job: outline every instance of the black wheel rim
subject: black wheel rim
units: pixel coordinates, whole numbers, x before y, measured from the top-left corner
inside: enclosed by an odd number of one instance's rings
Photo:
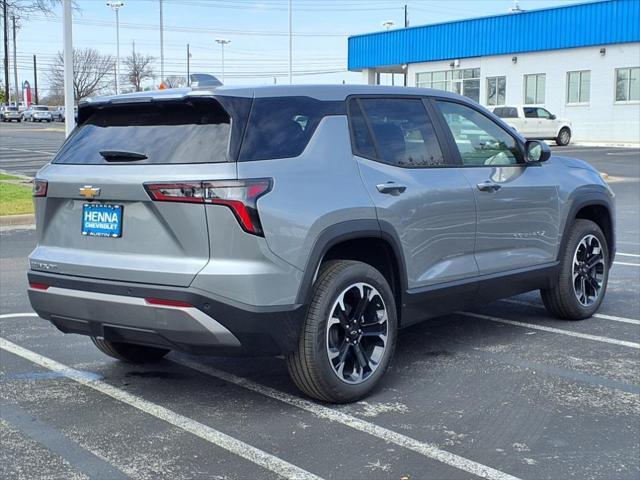
[[[380,293],[371,285],[364,283],[356,283],[343,290],[336,300],[330,312],[327,324],[326,343],[326,350],[331,367],[335,375],[342,381],[349,384],[359,384],[367,380],[378,368],[386,351],[388,335],[388,316],[386,306]]]
[[[572,276],[574,292],[577,299],[580,304],[585,307],[590,307],[597,301],[601,293],[604,281],[606,265],[603,250],[600,241],[593,235],[587,235],[579,242],[574,255]]]

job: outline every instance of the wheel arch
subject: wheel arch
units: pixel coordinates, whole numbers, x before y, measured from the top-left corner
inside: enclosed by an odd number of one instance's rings
[[[389,223],[372,220],[357,220],[342,222],[327,228],[320,234],[313,247],[306,264],[302,281],[297,296],[296,303],[303,304],[308,304],[310,300],[312,289],[318,271],[323,262],[334,259],[358,260],[367,263],[380,271],[390,284],[395,297],[399,324],[407,285],[405,264],[400,241],[395,230]]]

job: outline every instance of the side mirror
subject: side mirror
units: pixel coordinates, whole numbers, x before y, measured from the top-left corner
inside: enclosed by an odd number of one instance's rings
[[[547,161],[551,157],[551,152],[549,146],[545,142],[537,140],[528,140],[525,145],[526,155],[526,163],[539,163]]]
[[[549,118],[551,120],[555,120],[557,118],[555,114],[551,114]]]

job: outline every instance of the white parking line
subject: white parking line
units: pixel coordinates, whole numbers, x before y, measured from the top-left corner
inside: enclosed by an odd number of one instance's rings
[[[28,149],[24,149],[9,147],[0,147],[0,150],[4,150],[20,152],[34,153],[50,155],[54,155],[57,153],[55,152],[45,151]]]
[[[459,311],[454,313],[458,314],[495,322],[500,323],[549,332],[605,343],[637,349],[640,349],[640,343],[614,339],[606,337],[588,334],[539,325],[517,321],[470,312]]]
[[[443,450],[432,444],[420,441],[353,416],[299,397],[291,395],[221,370],[189,360],[182,359],[170,359],[176,363],[186,367],[217,378],[309,412],[320,418],[326,419],[369,434],[382,440],[413,451],[431,459],[435,460],[482,478],[493,480],[518,480],[518,478],[490,467]]]
[[[618,252],[617,251],[616,256],[624,256],[640,258],[640,254],[634,254],[622,253]]]
[[[622,262],[614,261],[613,264],[616,265],[631,266],[640,267],[640,264],[636,263]]]
[[[633,319],[622,317],[596,313],[591,317],[631,324],[640,325],[640,320]],[[545,309],[544,306],[536,303],[518,300],[512,299],[502,299],[501,302],[527,306],[533,307],[541,309]]]
[[[320,477],[292,464],[203,424],[154,403],[98,380],[88,378],[79,371],[1,338],[0,339],[0,348],[50,370],[58,372],[63,376],[124,403],[159,419],[163,420],[208,442],[213,444],[285,478],[305,480],[320,479]]]

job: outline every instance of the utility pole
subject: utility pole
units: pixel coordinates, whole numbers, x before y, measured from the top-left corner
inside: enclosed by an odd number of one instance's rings
[[[4,27],[3,32],[4,54],[4,72],[5,94],[5,100],[8,105],[9,101],[10,92],[9,85],[9,64],[8,57],[9,53],[8,40],[8,15],[7,0],[3,0],[3,23]]]
[[[163,30],[163,0],[159,0],[160,25],[160,49],[161,71],[161,76],[163,82],[165,78],[164,61],[164,53]]]
[[[15,15],[12,15],[12,20],[13,42],[13,65],[16,100],[15,102],[17,107],[19,105],[20,97],[20,87],[18,83],[17,66],[16,43],[16,22]]]
[[[406,3],[404,6],[404,26],[406,29],[409,25],[408,16],[408,7]]]
[[[36,56],[34,53],[33,57],[33,61],[34,79],[34,90],[35,102],[36,106],[39,102],[38,93],[38,84],[37,69],[37,65]]]
[[[190,60],[191,56],[190,51],[190,47],[188,43],[187,45],[187,86],[190,86]]]
[[[289,63],[288,67],[289,79],[289,84],[293,84],[292,61],[292,44],[293,46],[292,37],[292,0],[289,0],[288,6],[289,28]]]
[[[63,50],[64,66],[64,92],[65,114],[65,128],[66,136],[69,136],[75,125],[74,102],[73,65],[72,28],[72,0],[63,0],[63,28],[64,46]]]

